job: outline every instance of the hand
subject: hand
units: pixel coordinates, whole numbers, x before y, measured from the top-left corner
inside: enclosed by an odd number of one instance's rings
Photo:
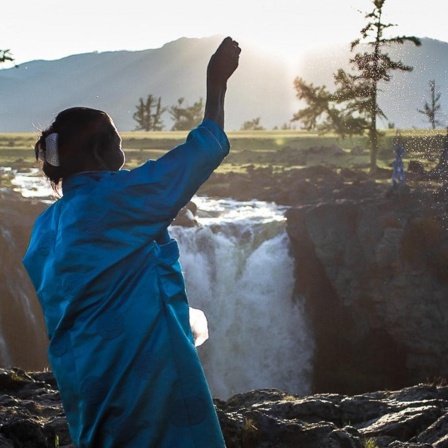
[[[234,72],[238,66],[241,50],[237,42],[230,37],[226,37],[212,56],[207,67],[207,83],[215,84],[226,86],[227,81]]]
[[[207,95],[205,108],[204,119],[212,120],[224,130],[224,102],[227,86],[227,81],[236,69],[238,67],[239,57],[241,50],[236,42],[231,37],[225,38],[211,58],[207,68]]]

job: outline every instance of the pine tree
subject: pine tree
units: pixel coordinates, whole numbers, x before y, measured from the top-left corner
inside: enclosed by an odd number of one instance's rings
[[[417,109],[418,112],[424,114],[427,118],[433,130],[438,126],[441,126],[442,123],[437,119],[437,115],[441,112],[441,107],[440,103],[441,93],[436,91],[436,85],[435,80],[430,80],[429,83],[430,93],[430,97],[429,104],[426,100],[423,109]]]
[[[159,97],[157,103],[153,117],[152,130],[155,131],[160,131],[162,130],[164,126],[162,121],[161,116],[166,110],[166,108],[161,106],[161,97]]]
[[[377,169],[378,138],[380,134],[377,128],[377,118],[387,118],[378,103],[379,84],[391,81],[391,72],[397,70],[410,72],[413,68],[398,61],[393,61],[384,48],[394,44],[404,44],[407,40],[418,46],[422,43],[415,36],[401,36],[389,38],[385,38],[385,30],[395,25],[381,22],[385,0],[373,0],[374,10],[364,16],[368,23],[360,30],[361,37],[351,42],[351,51],[362,45],[361,52],[355,54],[349,61],[352,67],[352,74],[340,69],[334,74],[336,91],[332,94],[324,87],[315,87],[311,84],[307,84],[302,78],[296,78],[295,83],[298,98],[307,101],[308,107],[294,115],[292,121],[303,120],[307,129],[319,128],[322,132],[334,131],[343,137],[367,132],[370,149],[370,170],[373,174]]]
[[[9,62],[13,62],[14,60],[14,58],[11,53],[9,49],[7,50],[0,50],[0,63]]]
[[[188,130],[193,128],[199,125],[203,118],[204,112],[204,106],[203,99],[201,98],[191,106],[183,106],[185,100],[183,97],[178,99],[177,105],[172,106],[169,108],[169,112],[172,118],[174,123],[171,130]]]
[[[156,131],[162,130],[164,126],[161,117],[164,112],[167,109],[161,106],[161,96],[157,100],[153,95],[149,94],[145,101],[143,98],[139,98],[139,103],[136,107],[137,111],[133,114],[133,118],[137,123],[135,130]]]
[[[335,132],[343,138],[363,133],[367,126],[367,121],[362,117],[353,115],[352,110],[348,108],[344,109],[338,108],[339,98],[337,93],[332,93],[327,90],[326,86],[314,86],[312,83],[308,84],[301,78],[297,77],[294,82],[295,87],[298,99],[303,100],[307,103],[307,107],[298,111],[293,117],[291,121],[300,121],[305,129],[310,130],[316,129],[322,133],[331,132]]]
[[[251,130],[255,131],[262,130],[266,129],[260,124],[261,117],[257,117],[251,120],[245,121],[241,127],[241,130]]]

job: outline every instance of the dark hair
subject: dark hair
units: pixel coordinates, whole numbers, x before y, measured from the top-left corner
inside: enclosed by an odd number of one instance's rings
[[[56,132],[58,136],[58,144],[59,166],[54,166],[43,160],[42,171],[50,181],[55,190],[60,181],[69,176],[85,170],[86,165],[95,161],[99,167],[105,169],[101,165],[108,157],[121,149],[121,138],[110,116],[104,111],[83,107],[73,107],[60,112],[50,126],[42,132],[34,147],[36,157],[38,161],[40,151],[46,151],[45,140],[47,136]]]

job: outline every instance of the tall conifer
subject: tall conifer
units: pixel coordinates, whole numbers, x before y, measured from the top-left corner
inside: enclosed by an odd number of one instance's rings
[[[383,9],[386,0],[372,0],[374,8],[371,12],[365,14],[366,24],[360,31],[360,37],[351,43],[351,50],[360,49],[349,61],[352,69],[349,73],[340,68],[334,75],[336,90],[331,94],[325,87],[318,87],[308,84],[301,78],[296,78],[295,83],[298,98],[305,100],[308,106],[294,115],[292,121],[302,120],[307,129],[316,128],[324,132],[334,131],[343,137],[367,132],[370,149],[370,170],[373,174],[377,169],[378,137],[377,118],[388,118],[378,104],[378,93],[380,83],[388,83],[391,79],[391,73],[396,70],[409,72],[413,68],[400,61],[393,61],[385,50],[389,45],[404,44],[407,40],[418,46],[422,43],[415,36],[398,36],[389,38],[385,36],[385,31],[395,25],[383,22]]]

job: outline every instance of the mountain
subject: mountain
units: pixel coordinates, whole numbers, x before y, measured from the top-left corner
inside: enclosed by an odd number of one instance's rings
[[[0,69],[0,132],[34,131],[48,126],[56,114],[64,108],[80,105],[103,109],[111,115],[120,131],[133,130],[136,124],[132,117],[139,99],[150,94],[162,97],[162,104],[168,106],[176,104],[178,98],[184,97],[187,104],[192,104],[205,94],[205,69],[210,56],[222,39],[222,35],[199,39],[184,38],[168,43],[157,49],[80,54],[53,61],[37,60],[22,64],[18,68]],[[295,111],[300,108],[293,86],[294,76],[300,76],[317,85],[324,83],[330,88],[332,84],[332,74],[338,67],[346,67],[349,56],[348,47],[323,47],[298,57],[295,68],[285,60],[263,52],[254,46],[241,42],[242,52],[239,69],[229,82],[226,104],[226,129],[237,130],[246,121],[260,116],[262,125],[269,129],[289,121]],[[380,104],[391,121],[399,128],[428,127],[427,121],[417,111],[429,97],[428,81],[435,78],[438,91],[442,92],[442,109],[448,110],[448,49],[448,43],[423,38],[423,46],[417,48],[410,45],[396,46],[390,54],[415,67],[413,73],[397,73],[380,96]],[[163,116],[166,130],[171,127],[169,113]],[[446,122],[446,115],[440,117]]]
[[[0,70],[0,132],[31,131],[46,127],[60,110],[77,105],[88,106],[105,110],[112,116],[119,130],[133,130],[136,124],[132,117],[139,99],[151,94],[162,98],[162,105],[169,106],[177,103],[178,98],[184,97],[187,104],[192,104],[201,97],[205,98],[205,74],[208,61],[222,39],[219,35],[209,38],[198,39],[184,38],[166,44],[162,48],[139,51],[122,51],[74,55],[55,61],[33,61],[14,68]],[[229,82],[226,104],[226,129],[239,129],[244,121],[260,116],[265,124],[272,127],[290,119],[294,109],[293,75],[285,70],[283,62],[279,63],[253,48],[245,47],[239,70]],[[171,127],[169,114],[165,113],[163,117],[167,130]]]

